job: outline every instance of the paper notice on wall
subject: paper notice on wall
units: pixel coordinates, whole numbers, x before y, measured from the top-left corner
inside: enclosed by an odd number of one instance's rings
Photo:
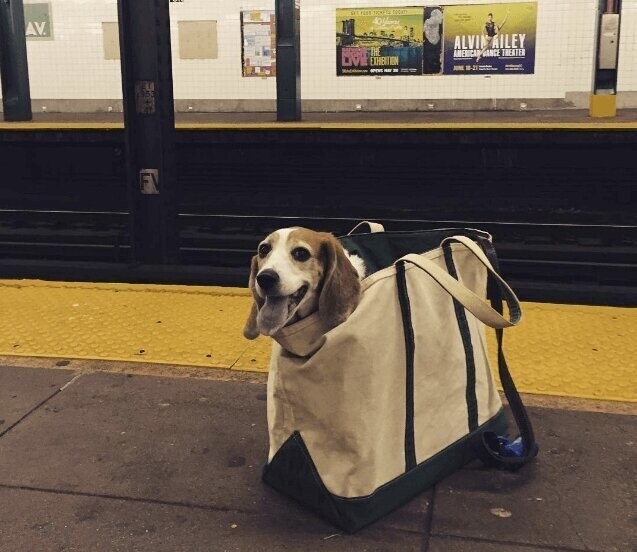
[[[276,38],[275,15],[274,10],[247,10],[241,12],[242,46],[242,64],[244,77],[267,77],[276,76]]]

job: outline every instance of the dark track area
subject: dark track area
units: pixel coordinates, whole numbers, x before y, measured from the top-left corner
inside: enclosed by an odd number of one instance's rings
[[[169,267],[129,265],[130,254],[122,131],[0,132],[0,163],[4,170],[0,197],[0,277],[32,277],[49,279],[245,285],[250,255],[261,237],[275,228],[297,224],[341,234],[347,232],[361,218],[382,221],[388,230],[457,226],[480,227],[493,233],[505,275],[524,300],[629,305],[637,305],[637,218],[635,169],[636,133],[628,131],[460,131],[312,131],[253,130],[180,131],[177,135],[178,183],[181,190],[180,224],[181,264]]]

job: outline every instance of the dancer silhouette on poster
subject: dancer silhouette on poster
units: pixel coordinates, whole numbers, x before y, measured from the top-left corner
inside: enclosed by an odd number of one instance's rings
[[[506,15],[502,23],[498,25],[494,21],[492,13],[489,13],[483,29],[484,46],[476,58],[476,63],[478,63],[486,51],[491,48],[495,37],[497,36],[502,28],[505,24],[509,15],[508,9]]]

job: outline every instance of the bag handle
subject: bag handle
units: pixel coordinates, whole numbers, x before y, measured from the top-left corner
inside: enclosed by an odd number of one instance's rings
[[[519,437],[512,441],[491,432],[483,432],[480,446],[477,451],[478,455],[485,464],[513,471],[518,469],[534,458],[539,453],[539,447],[535,439],[532,424],[508,368],[503,349],[503,329],[496,329],[496,335],[498,346],[498,370],[501,383],[519,432]],[[499,273],[499,265],[496,253],[492,243],[489,239],[479,237],[480,244],[494,269]],[[502,299],[499,286],[489,285],[488,290],[488,296],[495,310],[502,313]]]
[[[351,235],[355,233],[356,230],[365,225],[369,226],[369,233],[375,233],[384,232],[384,228],[382,224],[368,221],[362,221],[355,226],[347,235]]]
[[[442,241],[441,246],[451,242],[458,242],[465,246],[486,268],[489,274],[493,277],[499,292],[507,304],[512,321],[512,325],[516,325],[522,317],[522,313],[519,300],[511,288],[501,276],[491,261],[485,254],[482,248],[471,239],[463,235],[458,235],[446,238]],[[483,240],[490,244],[493,254],[493,258],[497,267],[497,257],[490,240],[483,238]],[[501,310],[495,309],[501,316],[502,308]]]
[[[396,263],[409,262],[421,268],[477,318],[487,325],[496,329],[496,334],[498,345],[498,369],[503,389],[521,436],[512,442],[491,432],[483,432],[477,454],[485,464],[505,469],[515,470],[527,463],[537,455],[539,449],[535,439],[531,423],[508,368],[503,350],[503,328],[512,326],[518,323],[521,317],[519,301],[511,289],[499,275],[497,257],[490,241],[486,238],[479,238],[486,253],[472,240],[464,236],[454,236],[444,239],[441,246],[448,242],[458,242],[463,244],[487,269],[495,285],[489,285],[491,306],[431,260],[420,255],[410,254],[399,259]],[[503,296],[509,308],[510,320],[503,317],[502,300]]]
[[[442,245],[449,241],[457,241],[461,243],[482,262],[497,283],[507,301],[510,319],[506,318],[471,290],[464,286],[446,271],[431,260],[418,254],[409,254],[399,259],[396,263],[407,262],[413,264],[428,274],[446,291],[451,295],[465,308],[486,325],[493,328],[500,329],[516,325],[521,318],[521,310],[519,301],[512,290],[493,268],[488,259],[474,242],[464,236],[454,236],[443,240]]]

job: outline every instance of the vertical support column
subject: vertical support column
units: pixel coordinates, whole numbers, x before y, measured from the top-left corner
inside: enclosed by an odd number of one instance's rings
[[[276,12],[276,57],[277,69],[276,73],[277,89],[277,121],[301,121],[301,74],[300,51],[300,11],[299,0],[276,0],[275,8]]]
[[[594,85],[594,91],[590,103],[590,117],[614,117],[616,113],[616,93],[618,62],[620,18],[620,8],[621,2],[617,0],[607,0],[604,12],[599,17],[598,38],[595,62]]]
[[[118,0],[123,96],[126,137],[127,172],[131,221],[132,259],[134,263],[155,264],[169,264],[177,262],[179,248],[177,183],[175,176],[175,140],[169,0]]]
[[[2,82],[2,89],[4,120],[9,121],[28,121],[32,119],[32,115],[25,30],[24,8],[22,0],[0,0],[0,74]]]

